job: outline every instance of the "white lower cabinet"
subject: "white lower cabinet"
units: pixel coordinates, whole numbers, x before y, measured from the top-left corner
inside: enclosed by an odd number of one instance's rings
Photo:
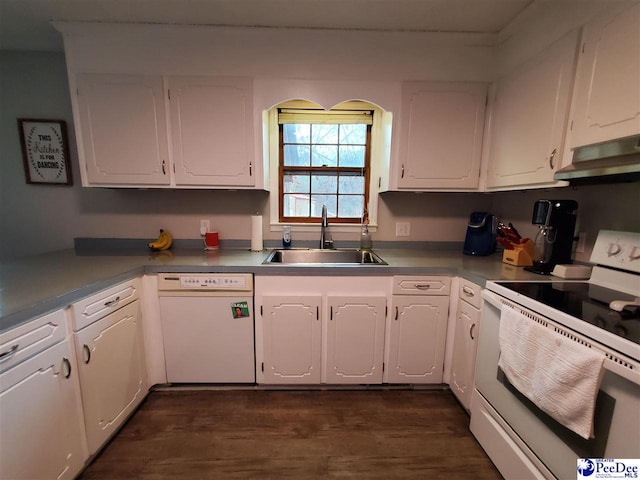
[[[450,387],[460,402],[466,409],[470,411],[474,379],[475,362],[481,312],[481,287],[461,278],[459,288],[459,292],[453,348]]]
[[[79,473],[88,457],[82,429],[82,416],[76,366],[68,338],[46,348],[39,353],[9,368],[0,375],[0,479],[72,479]],[[24,333],[9,340],[9,349],[5,350],[4,334],[0,336],[1,353],[12,352],[3,355],[1,369],[18,356],[23,347],[30,347],[24,341],[30,334]],[[45,324],[39,325],[32,331],[37,336],[49,327],[66,329],[65,312],[59,311]],[[49,341],[45,337],[37,339],[33,346]]]
[[[256,311],[260,312],[256,319],[256,344],[257,382],[265,384],[369,384],[382,382],[386,305],[391,280],[386,277],[265,277],[257,276],[255,280],[255,299]],[[343,295],[346,290],[351,295]]]
[[[263,356],[257,371],[262,373],[262,383],[277,384],[316,384],[321,382],[321,321],[320,316],[321,296],[264,296],[261,300],[261,314]]]
[[[79,370],[88,446],[90,455],[95,453],[121,425],[144,398],[147,392],[146,373],[140,319],[139,300],[135,300],[80,330],[74,334],[77,359]]]
[[[442,383],[443,373],[449,299],[450,278],[446,277],[418,277],[394,276],[392,307],[387,329],[388,333],[388,341],[386,349],[387,363],[385,374],[385,383],[413,383],[417,384]]]
[[[325,369],[326,379],[325,383],[338,384],[365,383],[370,384],[382,383],[383,374],[383,362],[386,308],[386,296],[357,296],[328,296],[329,316],[327,324],[327,335]]]

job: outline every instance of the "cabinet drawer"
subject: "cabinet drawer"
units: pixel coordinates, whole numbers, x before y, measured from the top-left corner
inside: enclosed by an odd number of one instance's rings
[[[0,335],[0,372],[5,370],[40,352],[64,339],[66,335],[67,326],[65,313],[62,309],[38,318],[24,325],[20,326]]]
[[[136,278],[107,289],[73,304],[72,306],[73,314],[72,325],[74,331],[77,331],[139,298],[140,294],[140,279]]]
[[[481,307],[481,292],[482,288],[478,285],[467,280],[460,278],[458,294],[459,298],[460,299],[470,304],[479,310]]]
[[[445,276],[394,276],[393,281],[393,295],[449,295],[450,291],[450,278]]]

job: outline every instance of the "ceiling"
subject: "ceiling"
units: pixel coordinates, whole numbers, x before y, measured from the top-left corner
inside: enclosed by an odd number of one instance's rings
[[[535,0],[0,0],[0,50],[28,50],[63,51],[61,35],[50,25],[50,21],[134,22],[168,24],[192,24],[201,25],[324,28],[398,31],[498,33],[533,4]]]

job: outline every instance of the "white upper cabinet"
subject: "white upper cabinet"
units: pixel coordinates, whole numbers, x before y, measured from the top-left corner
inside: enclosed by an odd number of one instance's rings
[[[487,189],[506,189],[533,186],[537,187],[564,184],[553,180],[554,173],[562,165],[562,155],[570,101],[571,87],[573,82],[578,38],[578,31],[573,31],[513,71],[498,80],[492,107],[488,170],[487,175]]]
[[[78,74],[76,85],[76,134],[80,140],[79,153],[83,186],[204,188],[227,187],[253,188],[256,184],[254,162],[253,85],[251,78],[168,76],[169,91],[165,86],[165,78],[159,75]]]
[[[176,185],[246,186],[252,186],[254,182],[253,160],[254,148],[254,129],[252,109],[252,80],[244,78],[206,77],[169,77],[171,132]]]
[[[401,190],[474,190],[478,188],[487,89],[485,84],[462,83],[407,82],[403,84],[402,99],[402,109],[400,131],[400,157],[395,167],[396,187]]]
[[[79,153],[83,186],[107,186],[166,185],[170,184],[169,162],[163,81],[160,76],[84,74],[77,77],[77,104],[76,135],[79,140]]]
[[[585,26],[577,74],[570,142],[571,148],[603,142],[608,140],[640,134],[640,5],[637,4],[631,8],[598,17]]]

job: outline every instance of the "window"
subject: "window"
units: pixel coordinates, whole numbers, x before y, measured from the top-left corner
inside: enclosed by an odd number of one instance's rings
[[[323,205],[327,205],[327,213],[334,223],[360,223],[365,215],[369,192],[371,129],[374,113],[370,110],[337,110],[328,112],[324,110],[303,110],[282,108],[278,110],[279,140],[279,221],[285,223],[306,223],[319,222]]]

